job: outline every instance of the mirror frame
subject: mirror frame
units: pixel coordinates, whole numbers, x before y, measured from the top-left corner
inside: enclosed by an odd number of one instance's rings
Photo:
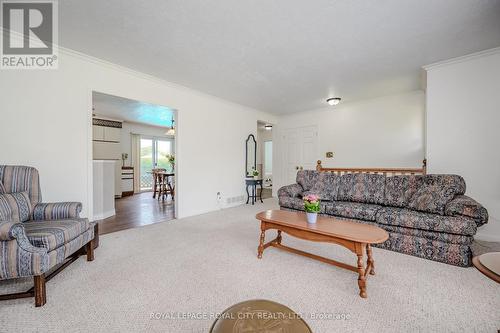
[[[250,134],[246,140],[245,143],[246,158],[245,161],[245,177],[247,177],[251,174],[249,174],[248,165],[249,158],[248,153],[248,145],[250,140],[253,140],[254,146],[254,154],[253,158],[254,158],[253,162],[254,162],[253,168],[256,169],[256,163],[257,147],[257,143],[254,135],[252,134]]]

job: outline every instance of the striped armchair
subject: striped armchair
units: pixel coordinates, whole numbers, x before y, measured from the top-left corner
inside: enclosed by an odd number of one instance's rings
[[[86,253],[88,262],[93,260],[95,246],[94,241],[97,229],[88,219],[79,217],[82,206],[80,202],[42,203],[38,172],[35,168],[23,166],[12,166],[0,165],[0,280],[24,277],[34,277],[34,287],[26,292],[4,295],[0,295],[0,300],[12,299],[26,297],[35,297],[35,306],[42,306],[46,303],[45,282],[75,260],[82,254]]]

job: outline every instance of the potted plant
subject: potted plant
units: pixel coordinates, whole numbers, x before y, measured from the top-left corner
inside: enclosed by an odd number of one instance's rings
[[[254,179],[258,179],[259,177],[259,173],[256,169],[252,168],[251,175],[252,175]]]
[[[175,156],[172,154],[169,154],[165,155],[165,156],[170,164],[172,169],[172,173],[174,171],[175,167]]]
[[[310,194],[303,197],[304,203],[304,207],[306,212],[307,218],[308,223],[312,223],[310,224],[316,223],[317,219],[317,215],[320,210],[320,200],[318,196],[316,195]]]

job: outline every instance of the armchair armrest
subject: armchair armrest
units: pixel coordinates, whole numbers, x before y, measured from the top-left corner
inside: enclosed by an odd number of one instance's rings
[[[445,210],[445,214],[449,216],[454,216],[458,215],[465,216],[473,218],[476,222],[477,226],[480,226],[488,222],[488,212],[483,206],[473,199],[467,196],[463,195],[459,195],[452,200],[446,204]]]
[[[281,187],[278,191],[278,197],[300,197],[300,195],[303,191],[303,189],[301,185],[296,183],[294,184],[293,184]]]
[[[73,218],[78,218],[82,208],[82,204],[78,202],[61,202],[59,203],[39,203],[34,206],[33,211],[33,220],[53,220]]]
[[[7,221],[0,221],[0,280],[5,279],[40,275],[49,269],[49,257],[45,248],[40,248],[33,246],[27,237],[22,223]]]
[[[23,230],[17,230],[19,229],[23,229],[22,223],[18,222],[4,221],[0,221],[0,241],[6,241],[13,240],[17,237],[14,236],[20,232],[23,232]]]

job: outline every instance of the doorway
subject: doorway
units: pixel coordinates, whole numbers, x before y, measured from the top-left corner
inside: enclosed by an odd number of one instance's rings
[[[92,92],[92,126],[93,202],[93,220],[98,222],[100,234],[171,220],[175,218],[175,138],[175,120],[176,110],[167,107],[98,92]],[[164,169],[161,182],[153,174],[154,169]],[[162,189],[161,194],[152,192],[154,188]],[[158,185],[155,188],[155,178]]]
[[[271,198],[273,194],[273,165],[272,161],[273,157],[273,125],[266,122],[258,121],[257,124],[257,169],[263,181],[262,195],[262,199]]]

